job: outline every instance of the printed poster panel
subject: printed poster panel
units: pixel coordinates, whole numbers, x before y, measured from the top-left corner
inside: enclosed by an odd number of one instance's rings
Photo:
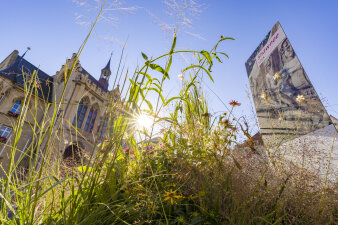
[[[260,128],[264,143],[268,146],[274,146],[298,136],[303,135],[331,124],[331,120],[301,64],[283,30],[279,22],[277,22],[245,64],[253,97]]]

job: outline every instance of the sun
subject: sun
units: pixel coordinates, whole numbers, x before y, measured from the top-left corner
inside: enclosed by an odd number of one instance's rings
[[[147,129],[147,130],[151,128],[153,124],[153,118],[150,116],[144,113],[141,113],[141,114],[137,116],[136,121],[136,122],[138,129]]]

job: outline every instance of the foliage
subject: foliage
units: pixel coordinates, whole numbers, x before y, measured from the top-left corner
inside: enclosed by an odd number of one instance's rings
[[[235,150],[237,127],[244,127],[230,115],[240,103],[234,101],[230,102],[231,111],[214,114],[208,110],[207,101],[203,95],[200,82],[203,73],[213,82],[212,68],[215,63],[220,63],[226,54],[218,51],[219,45],[224,41],[233,39],[222,37],[210,51],[188,51],[176,50],[176,33],[169,52],[153,59],[142,53],[144,65],[135,71],[127,86],[127,73],[121,92],[126,93],[125,101],[115,101],[112,95],[106,109],[107,118],[112,122],[112,117],[117,115],[110,133],[106,133],[104,141],[95,143],[92,150],[80,164],[75,159],[65,164],[55,155],[55,142],[60,141],[54,131],[59,129],[55,123],[59,109],[64,101],[63,97],[56,104],[52,118],[45,116],[42,122],[35,120],[33,142],[26,154],[21,158],[14,160],[18,150],[16,146],[21,136],[23,123],[29,110],[25,107],[19,117],[11,147],[11,154],[9,166],[6,170],[6,176],[1,182],[1,223],[6,224],[334,224],[338,212],[337,199],[333,190],[327,189],[316,190],[310,186],[308,175],[294,168],[290,170],[277,163],[273,165],[256,152],[242,152]],[[182,69],[182,86],[178,95],[167,100],[163,95],[163,89],[168,79],[174,77],[170,74],[173,58],[179,53],[185,53],[197,56],[197,62]],[[154,124],[150,130],[135,129],[135,117],[145,112],[153,118]],[[34,91],[34,78],[31,84],[26,86],[24,104],[37,101]],[[82,45],[73,64],[69,70],[65,69],[65,85],[61,96],[64,96],[69,77],[84,46]],[[162,126],[160,143],[155,144],[151,142],[156,126]],[[151,92],[158,96],[154,106],[148,97]],[[24,175],[20,174],[21,162],[28,162]],[[169,108],[169,113],[163,117],[159,114],[164,108]],[[153,73],[162,75],[159,80]],[[43,142],[46,150],[41,152]],[[161,65],[163,58],[166,63]],[[34,111],[38,110],[37,103]]]

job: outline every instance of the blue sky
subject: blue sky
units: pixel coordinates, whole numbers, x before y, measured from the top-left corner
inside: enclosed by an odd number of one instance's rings
[[[330,114],[338,117],[338,73],[335,67],[338,59],[338,1],[315,1],[308,0],[288,1],[271,1],[259,0],[255,1],[199,0],[193,0],[203,6],[190,8],[203,11],[192,16],[187,10],[187,18],[192,22],[191,26],[180,25],[178,30],[177,49],[210,50],[221,35],[233,37],[237,40],[224,42],[220,49],[230,55],[230,59],[214,67],[213,72],[215,83],[205,82],[226,104],[232,99],[238,100],[243,105],[236,110],[236,115],[252,115],[250,102],[247,97],[246,88],[248,81],[244,63],[274,24],[279,21],[283,27],[311,81],[319,94],[324,99],[324,104]],[[33,1],[19,0],[2,1],[1,5],[0,22],[1,31],[0,40],[0,61],[17,48],[21,53],[29,46],[32,50],[27,54],[26,59],[50,75],[54,75],[59,69],[66,59],[71,57],[72,53],[77,51],[90,28],[86,23],[92,19],[97,12],[94,0],[59,0],[49,1],[37,0]],[[123,62],[132,72],[137,64],[142,65],[143,61],[140,52],[144,52],[150,57],[165,53],[170,47],[172,35],[170,31],[166,31],[160,28],[174,26],[177,22],[175,11],[171,9],[161,0],[127,0],[105,12],[105,20],[100,21],[89,41],[80,59],[82,66],[95,77],[99,77],[101,68],[105,66],[111,51],[114,51],[112,62],[113,75],[116,70],[122,47],[121,44],[128,39]],[[167,93],[176,94],[180,83],[177,77],[186,60],[191,61],[192,57],[177,56],[170,81],[166,87]],[[209,89],[205,88],[206,95],[213,111],[224,111],[225,108]],[[170,4],[174,1],[167,0]]]

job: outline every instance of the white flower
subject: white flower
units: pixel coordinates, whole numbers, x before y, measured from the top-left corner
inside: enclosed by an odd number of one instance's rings
[[[198,99],[201,103],[202,100],[202,97],[200,96],[199,95]]]
[[[296,100],[299,104],[305,101],[305,99],[303,95],[298,95],[296,98]]]
[[[178,75],[178,79],[182,80],[183,82],[184,77],[182,73]]]

